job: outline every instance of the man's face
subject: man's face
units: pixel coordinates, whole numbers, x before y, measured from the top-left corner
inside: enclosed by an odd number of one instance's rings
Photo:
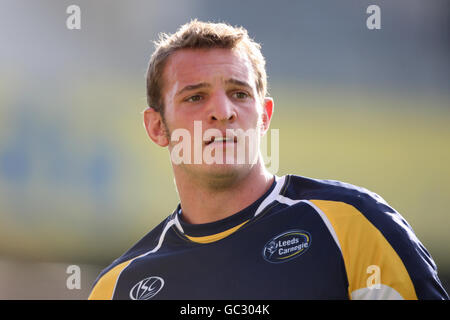
[[[230,134],[230,129],[242,129],[245,133],[253,130],[256,134],[252,143],[256,144],[258,155],[260,136],[268,127],[270,117],[267,113],[266,104],[272,105],[272,100],[266,99],[263,105],[257,91],[255,77],[251,63],[246,55],[241,50],[219,49],[184,49],[176,52],[168,59],[163,74],[163,92],[165,126],[169,137],[182,130],[188,132],[191,140],[190,161],[178,164],[179,168],[196,175],[235,175],[244,172],[252,167],[252,161],[246,154],[245,163],[238,163],[238,143],[245,143],[246,153],[249,154],[249,138],[245,139],[237,134]],[[215,137],[204,140],[206,131],[212,132],[211,129],[216,129],[215,134],[220,133],[225,139],[228,135],[229,140],[221,141]],[[216,157],[221,154],[222,163],[205,164],[205,156],[211,155]],[[169,150],[172,154],[176,145],[182,141],[178,140],[169,142]],[[201,163],[194,159],[196,153],[202,155]]]

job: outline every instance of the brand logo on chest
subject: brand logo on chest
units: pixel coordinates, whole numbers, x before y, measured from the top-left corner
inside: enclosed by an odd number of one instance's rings
[[[280,263],[288,261],[293,259],[299,256],[308,250],[311,245],[311,236],[308,232],[301,230],[291,230],[276,236],[267,242],[264,247],[262,254],[265,260],[272,263]]]
[[[150,299],[154,296],[161,290],[164,285],[164,281],[161,277],[153,276],[152,277],[146,278],[136,283],[130,291],[129,295],[132,300],[146,300]]]

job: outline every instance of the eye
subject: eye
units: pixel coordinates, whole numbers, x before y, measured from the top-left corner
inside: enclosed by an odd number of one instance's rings
[[[200,95],[193,95],[195,96],[191,96],[185,99],[186,102],[196,102],[200,101],[203,97]]]
[[[233,97],[234,97],[240,100],[247,99],[249,96],[250,95],[245,92],[241,91],[238,91],[233,93]]]

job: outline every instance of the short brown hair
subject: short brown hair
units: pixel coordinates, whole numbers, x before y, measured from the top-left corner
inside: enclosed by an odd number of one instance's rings
[[[171,35],[161,34],[159,41],[155,42],[156,50],[151,56],[146,76],[147,84],[147,100],[148,106],[159,112],[164,113],[162,91],[163,87],[162,78],[164,67],[167,60],[175,51],[182,49],[204,49],[221,48],[230,49],[239,48],[244,50],[247,54],[255,73],[256,83],[257,90],[261,98],[265,98],[267,91],[267,77],[265,67],[265,60],[260,50],[261,46],[249,37],[246,29],[242,27],[234,27],[224,23],[201,22],[196,19],[180,27],[178,31]]]

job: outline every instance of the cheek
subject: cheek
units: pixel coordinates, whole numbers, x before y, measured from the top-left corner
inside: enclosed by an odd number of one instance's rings
[[[252,127],[260,127],[262,124],[263,120],[261,111],[257,109],[257,107],[243,114],[243,115],[246,119],[247,124]]]
[[[194,136],[196,131],[194,128],[194,122],[186,120],[182,116],[178,114],[176,119],[172,118],[167,125],[168,125],[168,130],[167,130],[169,142],[170,146],[173,146],[179,143],[185,139],[189,139],[192,146],[194,143]],[[174,137],[175,141],[172,141],[172,136]],[[201,132],[199,129],[196,130]]]

